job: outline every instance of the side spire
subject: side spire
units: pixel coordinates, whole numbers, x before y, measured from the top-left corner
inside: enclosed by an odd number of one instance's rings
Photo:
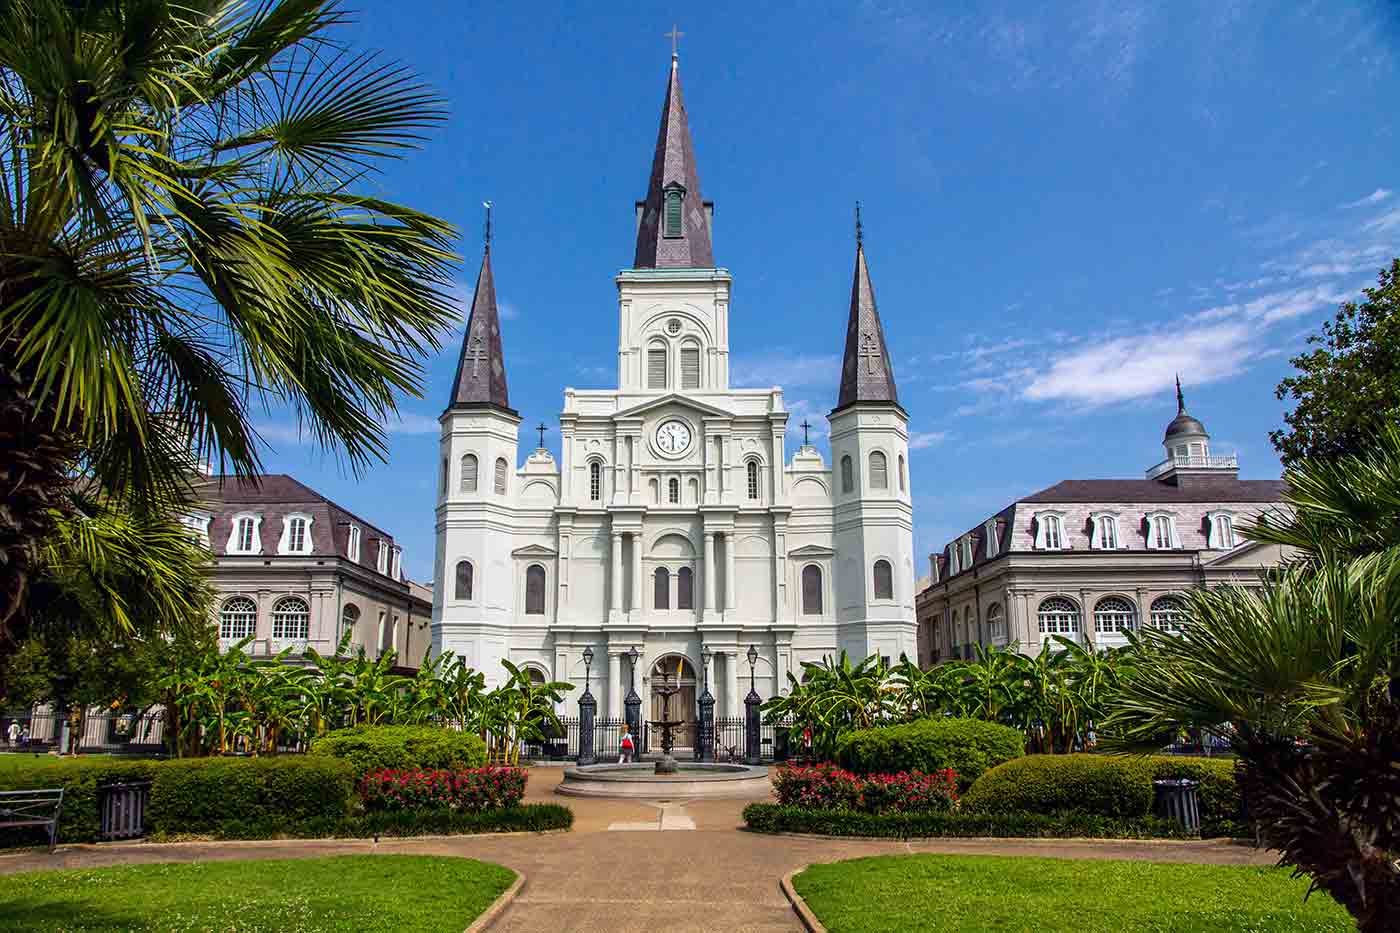
[[[1178,414],[1185,414],[1184,396],[1180,378],[1178,373],[1176,376],[1176,393],[1178,405]]]
[[[863,230],[859,202],[856,208],[856,255],[838,404],[834,412],[861,402],[889,404],[899,408],[896,384],[870,277],[863,246]]]
[[[496,296],[491,261],[491,202],[483,202],[486,210],[483,257],[474,293],[448,408],[493,408],[512,415],[518,414],[510,408]]]
[[[711,268],[715,267],[711,239],[710,206],[702,200],[692,140],[680,85],[678,54],[673,51],[646,199],[638,203],[638,226],[633,268]]]

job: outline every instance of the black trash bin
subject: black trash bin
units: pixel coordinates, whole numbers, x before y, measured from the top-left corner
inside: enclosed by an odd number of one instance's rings
[[[791,728],[786,726],[777,726],[774,730],[773,757],[776,762],[784,762],[788,760],[790,755],[790,740]]]
[[[1155,803],[1155,812],[1159,815],[1176,821],[1189,833],[1198,834],[1200,830],[1199,802],[1197,792],[1198,782],[1190,779],[1154,779]]]

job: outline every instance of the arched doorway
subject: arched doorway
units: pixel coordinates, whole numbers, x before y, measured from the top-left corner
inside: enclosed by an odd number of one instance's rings
[[[670,720],[685,722],[675,731],[675,746],[678,751],[692,751],[695,746],[697,731],[697,680],[695,670],[687,658],[681,655],[671,654],[658,658],[651,668],[649,679],[650,705],[649,721],[658,722],[663,718],[663,696],[656,691],[667,683],[680,689],[669,699]],[[660,729],[652,728],[648,741],[649,748],[659,749],[661,745]]]

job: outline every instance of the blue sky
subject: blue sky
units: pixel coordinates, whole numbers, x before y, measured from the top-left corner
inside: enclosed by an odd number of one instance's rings
[[[670,55],[663,33],[680,20],[682,77],[705,197],[716,201],[715,257],[734,274],[730,353],[735,384],[784,385],[789,409],[821,427],[836,395],[853,256],[852,203],[863,201],[867,251],[902,400],[910,415],[917,554],[924,555],[1014,499],[1069,477],[1138,476],[1161,457],[1160,433],[1174,413],[1171,380],[1180,371],[1191,411],[1206,422],[1218,451],[1238,451],[1244,478],[1277,477],[1280,468],[1266,437],[1284,412],[1272,391],[1308,335],[1400,251],[1399,15],[1389,3],[1126,2],[763,4],[475,4],[361,0],[343,39],[408,63],[449,102],[450,118],[423,148],[372,182],[378,193],[448,218],[463,229],[460,293],[468,300],[479,262],[482,200],[496,203],[494,263],[512,402],[531,427],[543,419],[555,454],[562,388],[614,385],[617,316],[613,274],[632,261],[634,200],[643,197]],[[431,576],[436,437],[458,350],[454,343],[428,362],[426,398],[404,400],[389,462],[353,477],[336,458],[314,450],[280,409],[259,416],[270,471],[288,472],[397,535],[409,575]],[[522,429],[522,459],[537,438]]]

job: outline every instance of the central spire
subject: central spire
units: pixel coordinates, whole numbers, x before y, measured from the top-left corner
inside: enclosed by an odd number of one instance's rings
[[[856,255],[840,388],[836,412],[856,403],[883,403],[899,407],[894,376],[863,247],[863,231],[859,202],[856,208]]]
[[[646,199],[637,205],[639,214],[634,268],[714,268],[711,239],[711,206],[702,200],[693,146],[678,75],[678,55],[673,52]]]
[[[515,411],[510,408],[499,317],[491,261],[491,203],[485,201],[486,215],[483,258],[464,335],[449,408],[492,408],[514,415]]]

